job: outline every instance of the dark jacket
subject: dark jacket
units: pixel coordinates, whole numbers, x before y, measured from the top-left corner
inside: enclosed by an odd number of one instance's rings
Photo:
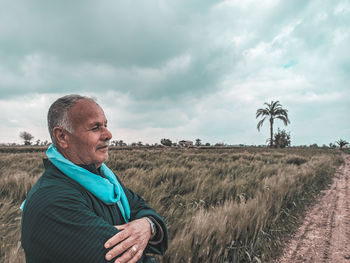
[[[113,225],[120,225],[125,223],[117,205],[109,205],[105,204],[75,181],[65,175],[54,166],[48,159],[44,159],[45,172],[38,180],[29,193],[25,202],[22,218],[22,245],[24,249],[27,263],[50,263],[89,262],[93,263],[106,262],[105,255],[108,250],[104,248],[104,243],[111,237],[119,232]],[[163,254],[167,248],[168,236],[166,225],[164,221],[141,197],[128,189],[121,183],[130,205],[131,215],[130,221],[144,217],[150,216],[157,221],[164,234],[163,241],[156,245],[149,243],[145,250],[145,253]],[[100,174],[93,165],[85,168],[95,173]],[[143,262],[143,258],[138,262]]]

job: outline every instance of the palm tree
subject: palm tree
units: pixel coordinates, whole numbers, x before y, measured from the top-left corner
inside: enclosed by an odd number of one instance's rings
[[[348,142],[342,139],[340,139],[340,140],[335,142],[339,145],[340,149],[341,149],[348,144],[350,144]]]
[[[270,124],[270,147],[274,146],[273,145],[273,129],[274,119],[279,119],[283,121],[284,125],[286,125],[291,122],[288,118],[288,113],[287,115],[288,110],[282,108],[282,105],[278,102],[280,101],[271,101],[271,103],[269,104],[265,102],[264,105],[268,106],[267,107],[258,109],[256,113],[256,118],[260,117],[260,116],[264,118],[258,122],[257,127],[258,131],[260,131],[260,129],[264,122],[266,118],[269,118]]]

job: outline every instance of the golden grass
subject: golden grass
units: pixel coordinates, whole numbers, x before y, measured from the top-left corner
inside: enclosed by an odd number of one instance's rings
[[[167,221],[170,237],[168,250],[165,256],[159,259],[163,262],[267,262],[277,255],[287,236],[295,227],[306,205],[310,203],[321,189],[327,187],[334,173],[336,167],[343,161],[338,151],[315,149],[292,149],[276,150],[256,148],[243,148],[239,149],[192,149],[186,150],[174,149],[170,150],[166,149],[154,150],[150,149],[110,151],[110,157],[107,163],[129,188],[143,196]],[[43,170],[42,161],[43,153],[0,153],[0,236],[1,240],[0,257],[6,262],[24,262],[23,252],[19,245],[20,235],[20,213],[18,207],[31,187]]]

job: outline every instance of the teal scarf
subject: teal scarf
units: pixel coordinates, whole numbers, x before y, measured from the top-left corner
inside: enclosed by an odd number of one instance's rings
[[[61,171],[67,176],[77,182],[107,205],[117,204],[125,221],[128,222],[130,218],[130,208],[129,203],[125,194],[121,186],[113,172],[102,162],[101,169],[101,173],[107,178],[104,178],[89,171],[73,163],[62,156],[62,155],[52,143],[46,153],[47,156],[52,163]]]

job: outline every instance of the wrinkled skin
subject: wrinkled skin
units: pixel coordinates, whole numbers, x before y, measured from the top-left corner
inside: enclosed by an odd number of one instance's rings
[[[146,247],[151,236],[151,231],[149,222],[146,219],[142,218],[130,222],[124,225],[114,226],[121,231],[105,242],[105,247],[108,248],[114,247],[106,254],[106,259],[110,260],[116,257],[118,257],[114,262],[117,263],[136,263],[142,256],[143,252]],[[125,251],[126,252],[122,255],[121,254]],[[121,255],[120,257],[117,256]]]

